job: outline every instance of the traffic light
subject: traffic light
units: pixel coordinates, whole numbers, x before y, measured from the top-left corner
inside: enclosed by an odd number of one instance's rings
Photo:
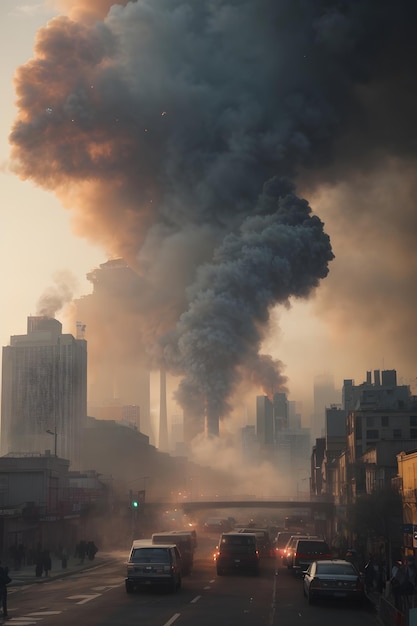
[[[138,500],[135,499],[131,501],[131,506],[133,509],[137,509],[139,507],[139,503]]]

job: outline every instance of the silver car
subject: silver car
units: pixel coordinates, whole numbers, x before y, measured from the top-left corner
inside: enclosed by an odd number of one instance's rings
[[[348,561],[339,559],[333,559],[331,560],[317,560],[310,564],[308,568],[303,574],[303,584],[304,596],[308,597],[307,598],[310,605],[320,598],[335,598],[344,599],[348,598],[361,602],[365,599],[365,588],[362,576],[353,564]]]
[[[165,586],[174,591],[181,589],[181,556],[177,546],[174,544],[168,544],[153,545],[150,540],[146,541],[138,540],[133,543],[127,563],[127,575],[125,581],[126,592],[131,593],[140,588],[148,587]]]

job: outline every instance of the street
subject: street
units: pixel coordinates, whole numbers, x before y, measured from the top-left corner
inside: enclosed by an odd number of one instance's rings
[[[86,626],[138,626],[170,626],[174,623],[179,626],[232,626],[239,624],[250,626],[295,626],[302,622],[309,626],[336,623],[340,626],[351,626],[353,619],[358,626],[373,625],[377,623],[377,615],[371,606],[357,607],[339,603],[309,605],[303,596],[301,580],[296,578],[284,567],[276,567],[276,562],[264,560],[259,577],[242,574],[233,574],[217,577],[212,557],[217,536],[200,537],[192,575],[184,577],[182,588],[177,594],[161,590],[146,590],[131,595],[126,594],[124,584],[125,569],[124,562],[127,555],[122,552],[113,552],[111,561],[92,569],[75,573],[68,577],[40,584],[35,583],[9,589],[9,623],[30,626],[37,624],[41,626],[72,626],[77,623]]]

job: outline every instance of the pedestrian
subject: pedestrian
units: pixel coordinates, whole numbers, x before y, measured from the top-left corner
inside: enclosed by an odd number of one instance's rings
[[[414,557],[411,554],[405,557],[404,561],[395,563],[392,569],[391,581],[391,587],[394,598],[394,604],[397,609],[401,610],[402,604],[402,598],[414,595],[417,581],[417,570]]]
[[[8,567],[3,567],[0,560],[0,598],[2,607],[2,611],[3,617],[8,617],[7,600],[7,585],[11,582],[11,578],[9,576],[8,571]]]
[[[352,548],[349,548],[346,552],[345,559],[350,562],[355,566],[358,571],[360,570],[359,558],[356,549]]]
[[[78,550],[77,550],[79,558],[80,558],[80,564],[83,564],[86,556],[87,548],[87,544],[85,540],[81,540],[78,545]]]
[[[45,573],[45,577],[48,577],[49,573],[51,569],[51,560],[50,553],[48,549],[45,549],[42,554],[42,564],[43,570]]]
[[[35,553],[35,573],[36,577],[41,577],[43,572],[43,561],[41,547],[40,549],[39,545]]]
[[[67,568],[68,558],[68,553],[65,547],[62,547],[61,552],[61,560],[62,568],[65,569]]]
[[[94,560],[95,554],[97,553],[98,549],[94,542],[95,541],[89,541],[87,545],[87,552],[89,560]]]
[[[369,556],[368,561],[365,566],[365,581],[366,591],[369,592],[373,589],[374,585],[375,575],[375,565],[373,556],[370,552]]]

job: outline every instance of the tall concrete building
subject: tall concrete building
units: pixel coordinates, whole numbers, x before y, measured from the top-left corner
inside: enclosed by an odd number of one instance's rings
[[[273,446],[275,438],[274,419],[274,406],[267,396],[256,396],[256,434],[258,443],[262,446]]]
[[[333,376],[329,374],[315,375],[314,382],[314,412],[311,418],[311,422],[310,426],[312,441],[318,438],[325,436],[325,422],[326,408],[327,408],[333,405],[341,405],[341,392],[336,390]]]
[[[11,336],[10,345],[3,347],[2,364],[1,421],[1,454],[35,452],[40,453],[52,448],[55,455],[69,460],[77,468],[79,461],[81,430],[85,426],[87,399],[87,344],[80,330],[77,338],[70,334],[62,334],[62,325],[58,320],[44,316],[29,316],[27,322],[27,334]]]
[[[140,431],[150,438],[151,443],[156,443],[150,413],[150,369],[149,356],[144,343],[141,312],[144,288],[143,279],[121,259],[114,259],[102,264],[87,274],[87,278],[93,284],[93,292],[75,301],[76,318],[82,320],[87,329],[86,334],[89,347],[88,374],[88,414],[97,418],[121,421],[124,406],[138,406],[140,413]]]

